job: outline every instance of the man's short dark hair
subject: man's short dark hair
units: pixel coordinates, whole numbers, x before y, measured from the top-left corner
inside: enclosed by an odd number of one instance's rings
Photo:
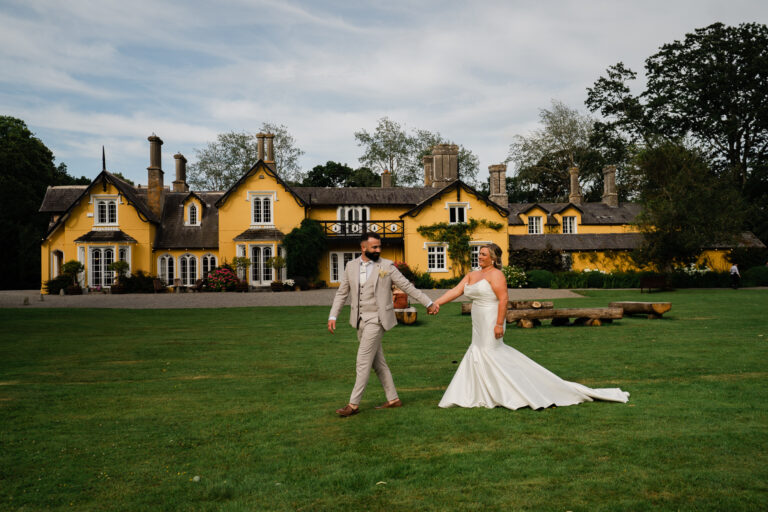
[[[380,241],[382,237],[378,234],[374,232],[369,231],[361,235],[360,242],[367,242],[369,238],[373,238]]]

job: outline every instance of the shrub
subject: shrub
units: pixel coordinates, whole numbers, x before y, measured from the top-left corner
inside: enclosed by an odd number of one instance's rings
[[[539,269],[555,272],[564,270],[562,257],[559,251],[549,248],[542,250],[536,250],[522,249],[510,251],[508,259],[509,265],[515,267],[521,267],[526,270]]]
[[[62,289],[66,290],[67,286],[72,285],[72,280],[70,276],[62,274],[53,279],[49,280],[44,283],[44,288],[47,293],[54,295],[59,294]]]
[[[133,274],[123,277],[120,282],[124,289],[125,293],[153,293],[154,291],[153,277],[140,270]]]
[[[588,288],[603,288],[605,283],[605,274],[597,270],[593,271],[585,271],[584,273],[586,277],[586,284]]]
[[[240,280],[232,269],[222,267],[211,272],[208,277],[208,283],[211,289],[215,291],[232,291],[236,289]]]
[[[764,266],[768,260],[768,248],[748,247],[737,247],[732,249],[728,257],[729,261],[738,265],[740,269],[750,269],[754,267]]]
[[[455,278],[442,279],[438,280],[435,285],[436,288],[444,289],[448,289],[453,288],[461,281],[462,277],[453,277]]]
[[[528,286],[532,288],[549,288],[553,279],[554,275],[553,273],[547,270],[531,270],[526,272],[527,282],[528,280]]]
[[[421,273],[416,270],[411,269],[405,262],[395,262],[394,264],[396,267],[403,275],[407,279],[417,288],[422,289],[428,289],[435,288],[438,284],[431,276],[429,273]],[[443,281],[450,281],[448,280],[440,280]]]
[[[521,268],[513,266],[503,266],[501,270],[504,274],[506,279],[507,285],[510,288],[521,288],[527,284],[527,277],[525,271]]]
[[[742,282],[744,286],[768,286],[768,266],[762,265],[750,268],[743,273],[742,278]]]
[[[318,264],[327,247],[326,236],[320,223],[310,219],[304,219],[298,228],[295,228],[285,236],[283,242],[287,255],[286,263],[288,277],[295,278],[302,276],[311,280],[316,278],[319,272]]]

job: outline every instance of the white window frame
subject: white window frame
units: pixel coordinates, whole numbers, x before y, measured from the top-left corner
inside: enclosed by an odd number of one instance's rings
[[[491,244],[491,241],[471,241],[469,245],[470,245],[470,264],[472,270],[479,270],[479,251],[482,246]]]
[[[198,259],[194,254],[186,253],[178,258],[179,277],[181,281],[182,286],[194,286],[196,281],[198,278]],[[190,264],[194,263],[194,272],[189,272]],[[185,273],[184,269],[186,263],[187,270]]]
[[[563,216],[562,218],[563,234],[577,234],[577,216]]]
[[[128,267],[127,271],[129,275],[132,271],[131,245],[120,245],[117,249],[116,260],[124,261],[128,262]],[[124,250],[125,252],[125,259],[123,260],[120,257],[120,253]]]
[[[342,221],[349,222],[352,224],[341,224],[349,230],[347,232],[351,233],[362,234],[364,227],[366,229],[371,220],[370,206],[360,205],[349,205],[347,206],[339,206],[337,209],[337,220]]]
[[[94,226],[119,226],[119,213],[118,204],[120,203],[118,195],[91,195],[91,201],[93,205],[93,210]],[[106,209],[106,221],[104,222],[100,221],[99,209],[101,204],[104,204]],[[110,223],[109,214],[110,205],[114,207],[114,221]]]
[[[275,270],[271,267],[267,267],[266,261],[275,255],[275,249],[274,244],[249,244],[248,249],[248,254],[251,261],[251,264],[247,270],[248,274],[248,282],[254,286],[265,286],[275,281]],[[258,257],[254,257],[254,251],[258,251]]]
[[[528,216],[528,234],[542,234],[542,216]]]
[[[217,267],[218,259],[216,255],[212,253],[205,253],[201,258],[201,278],[203,279],[207,278],[207,275]]]
[[[468,223],[468,214],[470,207],[469,203],[465,202],[448,202],[445,207],[448,211],[449,224]],[[464,219],[459,220],[460,215]],[[453,220],[450,219],[453,215]]]
[[[274,205],[277,200],[276,192],[271,191],[248,191],[248,200],[251,204],[250,206],[251,226],[274,226]],[[264,220],[263,200],[269,200],[269,220]],[[258,201],[261,213],[261,218],[257,221],[256,215],[254,208]]]
[[[329,270],[330,282],[335,283],[341,282],[343,273],[347,264],[354,259],[360,257],[361,253],[357,251],[334,251],[329,253]]]
[[[111,262],[116,261],[117,251],[115,246],[89,246],[87,251],[89,264],[88,275],[88,285],[91,287],[101,286],[103,288],[110,288],[114,282],[114,271],[108,270],[109,263],[105,263],[106,259],[106,251],[111,251],[112,255]],[[101,253],[99,267],[93,263],[93,255],[97,252]],[[100,279],[97,284],[95,274],[97,271]],[[109,274],[111,278],[106,278]]]
[[[447,244],[441,243],[426,243],[425,248],[427,252],[427,271],[431,273],[434,272],[448,272],[447,255]],[[437,265],[442,258],[443,267],[438,267]],[[430,255],[434,255],[434,262],[431,262],[430,259]],[[434,263],[434,267],[430,264]]]
[[[201,226],[201,217],[200,213],[202,209],[194,202],[190,202],[187,207],[186,217],[185,222],[185,226]],[[193,207],[195,212],[195,222],[192,222],[192,215]]]
[[[174,257],[170,254],[166,253],[158,257],[157,263],[158,265],[158,277],[165,285],[173,285],[176,274],[177,266]],[[170,261],[172,268],[172,272],[168,272],[168,262]]]

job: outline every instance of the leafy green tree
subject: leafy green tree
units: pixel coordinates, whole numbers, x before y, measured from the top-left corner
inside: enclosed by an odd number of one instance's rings
[[[432,149],[435,145],[442,144],[452,144],[454,143],[445,138],[438,132],[430,132],[426,130],[416,130],[413,138],[415,149],[415,158],[413,158],[408,173],[413,183],[418,184],[422,183],[424,178],[423,169],[423,157],[431,154]],[[479,159],[473,152],[462,145],[458,145],[459,149],[457,158],[458,176],[464,182],[473,186],[479,186],[477,180],[477,176],[479,169]]]
[[[326,236],[320,223],[311,219],[303,219],[299,227],[295,228],[284,237],[283,244],[286,250],[286,258],[287,274],[289,278],[304,277],[311,280],[315,279],[319,272],[318,264],[326,249]]]
[[[44,236],[50,217],[38,212],[48,186],[77,184],[90,181],[83,178],[77,180],[68,174],[66,164],[54,165],[54,154],[28,128],[24,121],[8,116],[0,116],[0,203],[0,238],[4,246],[0,254],[0,289],[27,288],[37,288],[41,285],[40,270],[40,240]]]
[[[641,201],[643,209],[636,221],[644,237],[643,246],[635,253],[636,260],[643,264],[650,264],[667,271],[678,265],[687,265],[694,262],[704,248],[723,243],[733,243],[742,223],[743,207],[736,187],[723,185],[709,165],[705,156],[698,151],[669,141],[639,152],[636,163],[641,180]]]
[[[352,172],[344,184],[345,187],[377,187],[381,185],[381,177],[375,173],[370,168],[364,167],[360,167]]]
[[[317,165],[305,175],[302,186],[327,187],[343,187],[347,182],[354,171],[347,165],[332,161],[328,161],[325,165]]]
[[[188,182],[194,188],[200,190],[225,190],[229,188],[258,161],[258,142],[256,134],[245,132],[226,132],[218,135],[216,141],[210,142],[202,149],[194,149],[198,160],[188,167]],[[301,172],[297,161],[304,152],[296,146],[295,140],[284,125],[264,123],[261,129],[262,133],[271,133],[275,135],[273,144],[276,172],[285,180],[291,182],[301,181]]]

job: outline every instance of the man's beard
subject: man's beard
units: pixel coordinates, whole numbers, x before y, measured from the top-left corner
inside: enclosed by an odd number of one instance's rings
[[[373,261],[378,261],[379,258],[381,253],[375,252],[364,251],[365,256],[369,259]]]

